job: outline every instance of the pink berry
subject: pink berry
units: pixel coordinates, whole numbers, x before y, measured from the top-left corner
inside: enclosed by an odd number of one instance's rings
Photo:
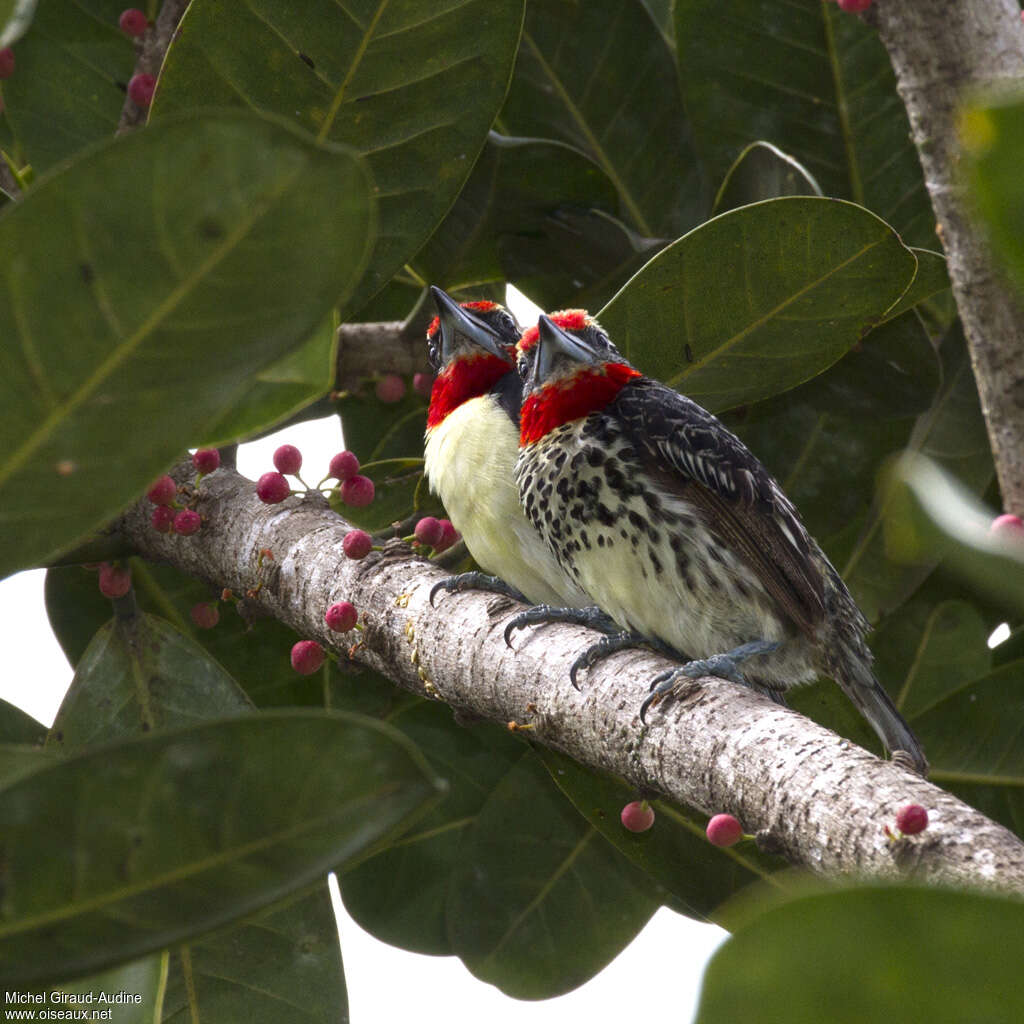
[[[99,570],[98,582],[101,593],[108,598],[119,598],[125,595],[131,587],[131,574],[129,569],[113,566],[108,563],[103,563]]]
[[[860,13],[866,10],[871,6],[872,0],[838,0],[838,5],[841,10],[852,13]]]
[[[358,611],[352,603],[345,601],[332,604],[325,613],[325,622],[332,631],[339,632],[347,632],[354,628],[358,620]]]
[[[157,505],[169,505],[175,500],[177,493],[177,486],[173,478],[168,475],[164,475],[157,480],[149,489],[146,496],[153,503]]]
[[[371,551],[373,543],[371,536],[363,530],[355,529],[348,532],[343,539],[343,550],[348,559],[359,560],[363,558]]]
[[[138,73],[131,78],[128,84],[128,94],[132,101],[140,108],[148,108],[152,100],[156,85],[156,78],[150,74]]]
[[[201,518],[199,514],[191,509],[183,509],[176,514],[173,521],[173,529],[175,533],[184,536],[189,536],[198,532],[201,527]]]
[[[333,456],[329,464],[329,476],[343,482],[358,474],[360,466],[359,461],[355,454],[349,451],[344,451]]]
[[[175,511],[170,507],[166,505],[158,505],[153,510],[151,517],[151,524],[158,532],[165,533],[169,533],[172,529],[173,523],[175,516]]]
[[[718,814],[711,818],[706,829],[707,838],[714,845],[720,847],[730,847],[740,840],[743,834],[739,821],[733,816],[729,814]]]
[[[195,625],[201,629],[210,629],[217,625],[220,617],[218,608],[215,602],[201,602],[193,606],[190,611],[190,615]]]
[[[621,812],[620,818],[623,826],[628,830],[635,833],[641,833],[651,828],[655,819],[655,812],[646,800],[641,801],[634,801],[624,806]]]
[[[365,507],[373,501],[375,492],[373,481],[367,477],[357,474],[344,481],[341,486],[340,493],[342,502],[353,507]]]
[[[1020,541],[1024,541],[1024,521],[1019,516],[1011,514],[1004,514],[995,518],[990,527],[991,532],[1003,538]]]
[[[414,532],[414,536],[419,543],[428,547],[435,547],[440,542],[445,533],[445,529],[441,521],[434,517],[427,516],[417,522]]]
[[[398,402],[403,398],[406,388],[405,381],[399,376],[395,374],[387,374],[377,381],[375,389],[377,397],[381,402],[390,403]]]
[[[220,465],[220,455],[217,449],[211,449],[199,449],[193,454],[192,459],[193,465],[199,473],[205,475],[214,472]]]
[[[302,466],[302,454],[298,448],[290,444],[283,444],[276,449],[273,456],[273,462],[277,470],[283,474],[297,474]]]
[[[914,835],[923,831],[928,826],[928,813],[922,806],[915,804],[908,804],[901,808],[897,814],[896,825],[898,831],[905,835]]]
[[[9,46],[0,50],[0,79],[7,79],[13,74],[15,67],[15,57],[13,51]]]
[[[446,519],[441,519],[440,523],[442,530],[440,538],[433,546],[436,552],[440,553],[448,549],[452,546],[459,540],[461,536],[455,529],[450,520]]]
[[[325,659],[325,653],[322,647],[314,641],[304,640],[296,643],[291,650],[290,658],[292,667],[298,674],[309,675],[316,672],[322,665]]]
[[[413,378],[413,390],[421,396],[429,398],[432,393],[433,383],[433,379],[432,375],[421,372],[415,374]]]
[[[280,472],[270,471],[260,476],[256,486],[256,492],[261,501],[268,504],[276,504],[288,497],[290,493],[290,486],[286,478]]]
[[[138,37],[144,34],[148,26],[148,22],[145,14],[140,9],[126,9],[121,13],[118,23],[120,30],[130,37]]]

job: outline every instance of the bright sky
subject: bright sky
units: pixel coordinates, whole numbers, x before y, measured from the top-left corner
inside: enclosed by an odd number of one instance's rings
[[[661,1017],[668,1006],[671,1022],[692,1020],[701,976],[707,960],[727,934],[720,928],[695,922],[662,907],[631,945],[597,977],[573,992],[553,1000],[527,1004],[510,999],[491,986],[474,979],[456,957],[436,958],[409,953],[375,940],[350,919],[336,899],[352,1021],[383,1024],[409,1019],[421,1024],[561,1024],[581,1020],[593,1024],[620,1024],[640,1012]],[[0,696],[50,725],[73,673],[48,624],[43,599],[43,570],[32,570],[0,581],[0,609],[7,669],[0,681]],[[326,465],[341,443],[336,419],[308,422],[239,449],[238,471],[254,479],[271,467],[272,451],[285,440],[299,447],[308,466]],[[537,308],[516,293],[508,303],[524,326],[536,320]]]

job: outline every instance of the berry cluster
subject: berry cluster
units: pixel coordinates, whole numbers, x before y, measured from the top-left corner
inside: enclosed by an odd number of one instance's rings
[[[197,498],[195,493],[184,503],[178,501],[179,491],[173,478],[165,474],[156,480],[146,492],[146,496],[155,507],[151,515],[152,526],[160,533],[173,533],[183,536],[193,535],[200,530],[202,523],[200,515],[190,505]],[[216,449],[198,449],[192,457],[193,466],[197,469],[196,487],[204,476],[213,472],[220,466],[220,455]]]
[[[379,401],[390,404],[400,402],[406,395],[406,382],[402,377],[396,374],[385,374],[377,379],[375,383],[375,395]],[[433,379],[431,375],[424,373],[416,373],[412,380],[412,390],[422,397],[429,398],[431,394]]]
[[[306,491],[313,489],[320,490],[327,481],[333,479],[338,481],[337,493],[343,503],[352,507],[364,507],[372,503],[375,493],[373,481],[368,477],[359,473],[360,465],[357,457],[352,452],[346,451],[336,454],[330,461],[327,474],[315,488],[310,488],[299,474],[303,461],[301,451],[292,444],[278,446],[273,455],[274,470],[262,474],[256,484],[256,494],[266,504],[278,504],[293,493],[286,476],[294,476]]]

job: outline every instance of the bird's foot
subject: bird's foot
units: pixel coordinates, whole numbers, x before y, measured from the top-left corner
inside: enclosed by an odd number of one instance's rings
[[[599,661],[612,654],[622,650],[640,648],[651,650],[671,658],[680,659],[681,655],[659,641],[650,639],[632,631],[620,631],[608,635],[586,648],[574,662],[570,669],[570,679],[575,689],[579,690],[578,674],[581,669],[589,669]]]
[[[498,577],[488,575],[478,571],[472,571],[448,577],[440,581],[432,587],[429,596],[429,602],[433,608],[436,594],[440,592],[455,593],[474,590],[491,592],[505,596],[522,603],[529,604],[527,598],[518,590]]]
[[[652,704],[661,700],[667,695],[672,696],[689,681],[704,676],[714,676],[747,686],[751,685],[745,677],[739,667],[740,663],[753,656],[769,653],[780,646],[778,642],[759,640],[741,645],[727,652],[714,655],[706,659],[694,660],[682,666],[665,671],[656,676],[652,682],[651,691],[640,707],[640,718],[644,723],[647,710]]]
[[[596,606],[578,607],[561,607],[539,604],[515,615],[506,626],[504,634],[506,644],[511,647],[511,636],[514,631],[530,625],[560,622],[586,626],[607,634],[619,634],[622,628]]]

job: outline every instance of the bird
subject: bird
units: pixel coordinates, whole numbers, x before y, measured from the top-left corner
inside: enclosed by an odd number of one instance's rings
[[[521,511],[513,470],[518,453],[521,382],[515,368],[515,350],[522,328],[505,307],[489,300],[459,303],[436,285],[430,291],[439,312],[427,330],[428,358],[436,374],[428,410],[424,452],[425,474],[482,573],[468,573],[448,578],[431,589],[431,603],[437,592],[482,589],[499,592],[532,605],[584,608],[592,604],[584,591],[568,576]],[[618,629],[594,611],[581,616],[584,623]]]
[[[598,606],[622,627],[694,660],[656,676],[640,711],[642,721],[651,705],[681,691],[698,675],[715,675],[750,685],[784,703],[783,691],[826,675],[835,680],[892,753],[901,750],[921,775],[929,767],[920,744],[874,674],[866,635],[871,628],[835,568],[804,526],[793,503],[744,443],[698,403],[640,372],[619,351],[599,323],[584,310],[566,310],[542,317],[517,342],[517,366],[523,382],[519,453],[514,471],[523,511],[563,567]]]

